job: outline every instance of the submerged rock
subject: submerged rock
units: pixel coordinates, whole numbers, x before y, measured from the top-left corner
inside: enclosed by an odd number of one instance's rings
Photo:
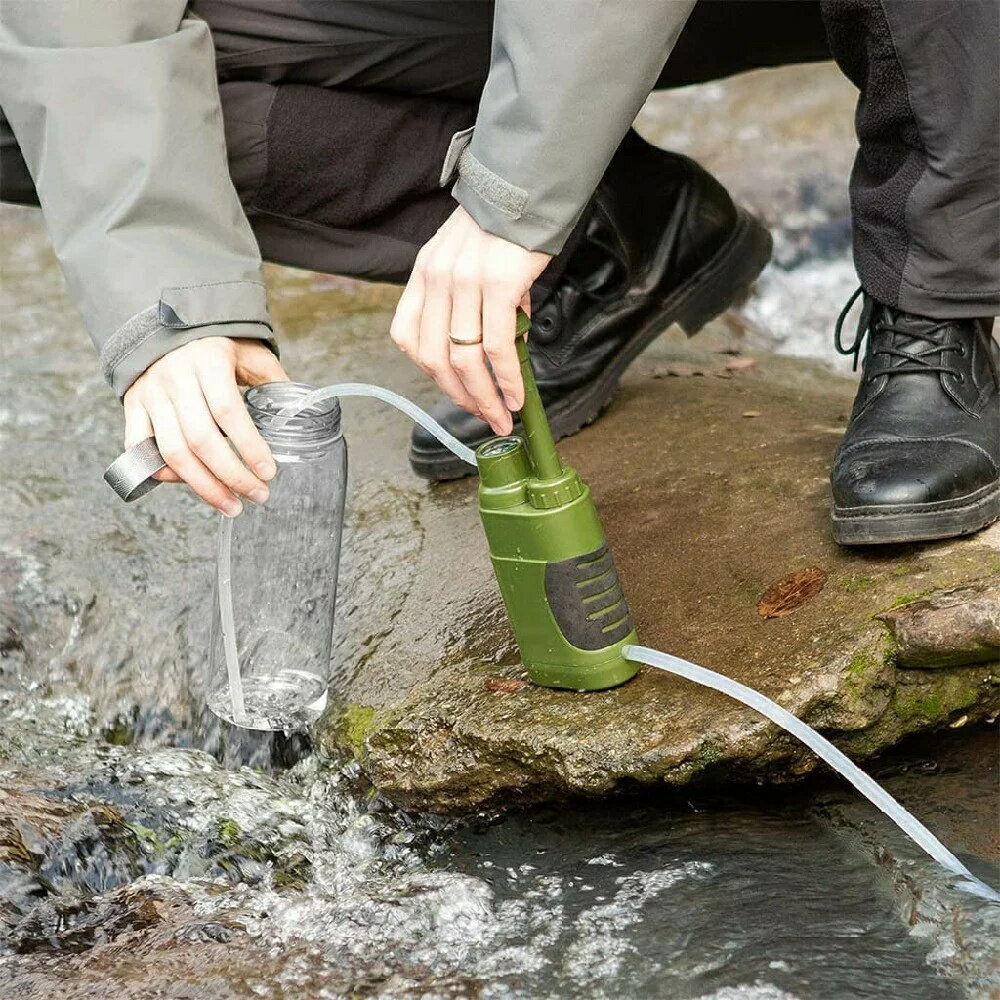
[[[774,698],[860,760],[877,753],[911,733],[983,720],[1000,710],[994,641],[1000,596],[993,584],[1000,569],[1000,528],[946,543],[848,550],[833,543],[828,524],[828,466],[850,409],[854,383],[817,367],[769,356],[732,379],[654,379],[665,360],[691,360],[693,351],[663,342],[628,374],[618,401],[603,419],[563,446],[564,457],[590,482],[643,642],[728,674]],[[418,513],[423,545],[409,556],[410,589],[398,602],[389,628],[361,658],[346,692],[347,706],[322,721],[319,736],[328,749],[353,753],[371,780],[394,801],[411,808],[450,813],[608,791],[637,782],[652,785],[731,781],[776,782],[800,777],[817,766],[810,752],[751,710],[697,685],[647,669],[621,689],[589,695],[516,684],[525,677],[492,576],[475,506],[475,484],[466,482],[433,489]],[[781,597],[781,615],[766,616],[765,592]]]

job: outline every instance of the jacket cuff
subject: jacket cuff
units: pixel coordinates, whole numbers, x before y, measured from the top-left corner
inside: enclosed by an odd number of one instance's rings
[[[560,221],[544,218],[530,211],[528,192],[497,174],[473,155],[469,147],[475,130],[471,128],[454,134],[446,154],[441,175],[441,185],[446,186],[458,175],[452,194],[483,230],[532,251],[540,251],[556,256],[562,249],[580,216]]]
[[[102,347],[100,357],[105,376],[118,396],[122,396],[136,379],[154,362],[174,349],[201,338],[216,336],[263,340],[277,354],[266,302],[266,290],[262,282],[236,281],[163,289],[159,301],[131,317],[109,337]]]

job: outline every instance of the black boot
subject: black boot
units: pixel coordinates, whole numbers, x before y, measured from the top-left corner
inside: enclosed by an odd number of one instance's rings
[[[691,336],[741,296],[769,260],[772,243],[769,233],[754,219],[736,207],[719,183],[689,158],[654,148],[631,131],[616,153],[584,217],[566,248],[532,292],[533,320],[529,341],[536,374],[555,438],[567,437],[594,420],[610,402],[624,370],[656,337],[675,321]],[[410,461],[416,474],[432,480],[462,477],[472,471],[419,427],[413,433]],[[443,399],[432,413],[453,434],[473,448],[493,435],[487,424]]]
[[[867,338],[860,385],[847,431],[836,453],[831,476],[834,502],[832,513],[834,538],[844,546],[921,541],[962,535],[977,531],[1000,517],[1000,348],[991,335],[992,319],[933,320],[884,306],[865,294],[856,340],[845,348],[841,338],[842,324],[860,289],[837,320],[837,350],[854,356],[856,366],[863,341]]]

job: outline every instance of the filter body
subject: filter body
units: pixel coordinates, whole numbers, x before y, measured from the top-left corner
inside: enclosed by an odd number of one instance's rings
[[[489,440],[476,451],[480,472],[479,507],[494,570],[529,677],[542,686],[580,690],[597,690],[619,685],[634,676],[639,666],[621,657],[622,647],[638,639],[589,489],[569,467],[552,479],[536,478],[520,437]]]

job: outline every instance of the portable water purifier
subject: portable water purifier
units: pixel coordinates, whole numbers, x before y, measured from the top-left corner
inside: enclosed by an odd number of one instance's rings
[[[525,435],[494,438],[477,448],[476,459],[480,474],[479,507],[494,570],[529,677],[542,686],[580,690],[598,690],[619,685],[635,675],[640,666],[622,657],[623,646],[639,641],[590,491],[573,468],[565,467],[559,458],[536,384],[525,338],[531,320],[518,312],[517,346],[526,397],[520,415]]]

